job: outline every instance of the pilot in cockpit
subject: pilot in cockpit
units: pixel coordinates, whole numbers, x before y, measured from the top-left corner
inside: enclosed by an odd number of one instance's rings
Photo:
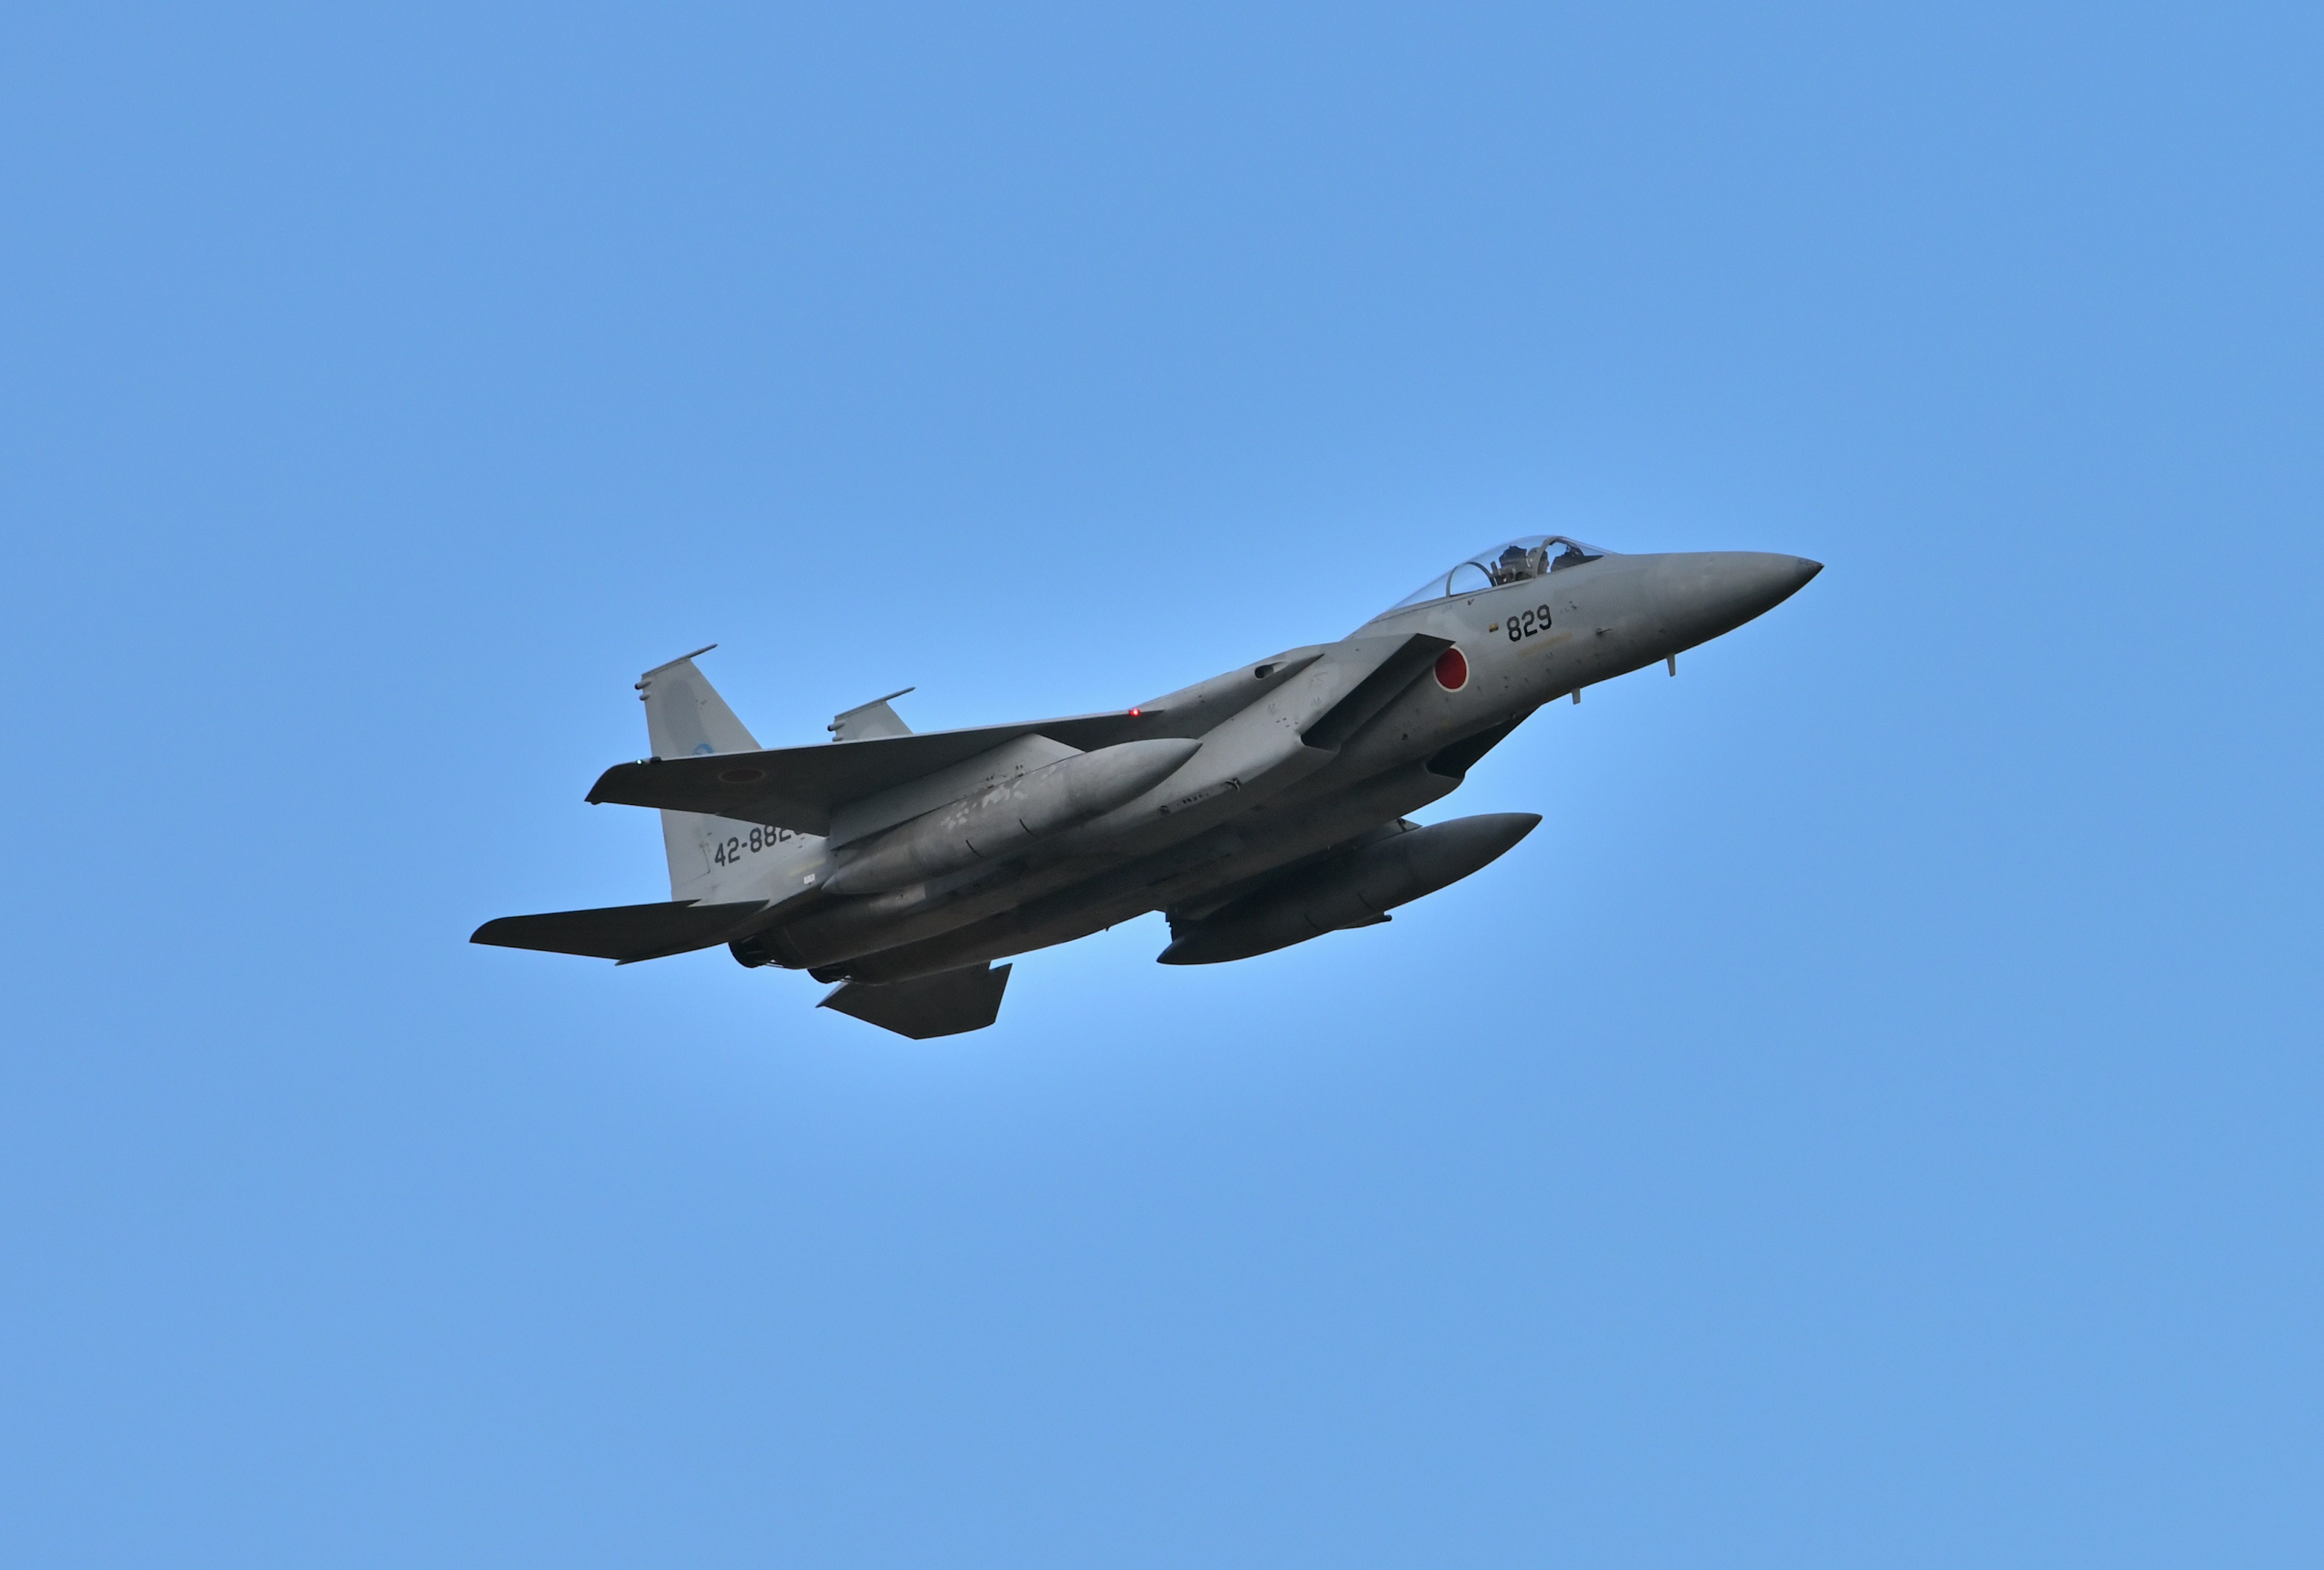
[[[1606,551],[1566,536],[1526,536],[1490,549],[1456,565],[1445,575],[1433,577],[1389,609],[1398,611],[1459,596],[1472,594],[1545,577],[1548,574],[1598,560]]]
[[[1488,568],[1488,575],[1494,587],[1540,577],[1545,570],[1545,548],[1542,545],[1527,546],[1520,542],[1509,544]]]

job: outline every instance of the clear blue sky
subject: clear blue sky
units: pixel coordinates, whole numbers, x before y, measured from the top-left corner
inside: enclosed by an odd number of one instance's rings
[[[0,1559],[28,1566],[2283,1565],[2324,1560],[2324,984],[2319,984],[2319,501],[2324,501],[2324,14],[2311,5],[705,8],[17,6],[0,25],[0,635],[12,675],[0,1092]],[[1537,809],[1545,827],[1492,869],[1374,928],[1230,968],[1159,968],[1157,918],[1019,963],[999,1029],[917,1045],[812,1008],[818,986],[707,954],[625,969],[466,945],[487,916],[664,897],[651,817],[580,799],[600,768],[644,751],[636,673],[691,648],[764,741],[814,742],[832,712],[908,683],[921,728],[1117,706],[1355,623],[1475,545],[1553,529],[1624,549],[1771,548],[1830,564],[1796,601],[1708,649],[1540,714],[1435,812]]]

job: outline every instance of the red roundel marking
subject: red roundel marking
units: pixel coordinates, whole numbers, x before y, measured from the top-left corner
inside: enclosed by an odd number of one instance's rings
[[[1469,665],[1464,656],[1456,647],[1443,650],[1434,664],[1434,678],[1444,689],[1457,691],[1465,686],[1469,679]]]

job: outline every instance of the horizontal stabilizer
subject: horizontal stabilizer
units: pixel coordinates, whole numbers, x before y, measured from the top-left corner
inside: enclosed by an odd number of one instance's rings
[[[949,971],[903,982],[881,984],[846,982],[834,989],[818,1004],[916,1040],[968,1032],[988,1027],[995,1021],[1011,968],[1010,965]]]
[[[713,947],[743,934],[752,919],[768,908],[762,900],[704,905],[690,901],[665,902],[501,918],[483,924],[470,937],[473,943],[610,959],[624,964]]]
[[[1134,711],[711,756],[664,758],[613,766],[601,776],[586,799],[593,803],[614,803],[706,814],[824,836],[831,832],[832,809],[967,761],[1023,735],[1038,734],[1084,752],[1131,740],[1170,734],[1160,713]]]

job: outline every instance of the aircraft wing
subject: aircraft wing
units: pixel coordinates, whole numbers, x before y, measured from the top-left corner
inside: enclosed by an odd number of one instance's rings
[[[591,803],[613,803],[705,814],[819,836],[829,835],[834,808],[966,761],[1021,736],[1038,734],[1083,751],[1172,734],[1163,712],[1149,709],[940,732],[903,734],[796,747],[623,763],[606,770],[587,795]]]
[[[501,918],[483,924],[471,937],[472,943],[612,959],[624,964],[709,947],[735,937],[750,919],[767,909],[766,901],[752,901],[714,904],[676,901]]]

